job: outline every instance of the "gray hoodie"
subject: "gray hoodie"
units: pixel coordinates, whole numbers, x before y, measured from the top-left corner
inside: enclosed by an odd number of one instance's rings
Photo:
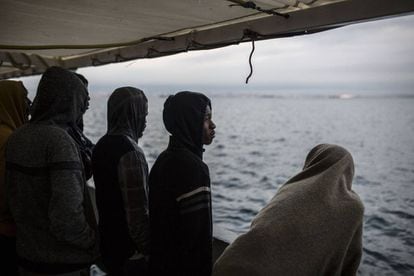
[[[37,93],[32,106],[32,117],[30,122],[13,133],[8,142],[6,153],[6,169],[9,203],[17,228],[17,252],[22,266],[31,271],[42,273],[61,273],[73,271],[87,266],[97,258],[98,252],[95,239],[96,220],[93,215],[79,152],[77,145],[67,132],[81,115],[84,102],[88,99],[85,88],[79,79],[72,73],[59,67],[51,67],[45,72],[40,81]]]

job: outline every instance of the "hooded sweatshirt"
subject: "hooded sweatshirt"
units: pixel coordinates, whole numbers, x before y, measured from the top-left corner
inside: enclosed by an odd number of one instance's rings
[[[351,186],[354,173],[354,165],[352,157],[349,152],[339,146],[324,144],[313,148],[308,155],[302,172],[293,177],[282,186],[268,204],[258,214],[253,220],[250,230],[235,240],[224,252],[214,265],[213,276],[302,275],[356,275],[362,253],[362,232],[364,207],[358,195],[352,190]]]
[[[80,115],[86,95],[85,88],[78,78],[72,72],[56,67],[51,67],[42,75],[32,107],[32,116],[30,122],[13,133],[8,142],[6,153],[7,183],[8,187],[9,205],[16,223],[17,229],[16,247],[20,265],[30,271],[42,273],[61,273],[74,271],[87,266],[95,260],[98,254],[95,239],[96,222],[87,190],[80,154],[77,146],[73,139],[67,134],[67,129],[73,126]]]
[[[83,133],[84,127],[83,119],[83,115],[87,110],[89,106],[89,95],[87,89],[88,85],[88,81],[83,75],[75,73],[75,74],[81,81],[84,85],[86,89],[86,97],[84,102],[81,116],[77,119],[76,124],[72,125],[68,130],[68,134],[73,138],[77,145],[81,155],[83,167],[84,166],[85,176],[88,181],[92,176],[92,169],[91,160],[92,152],[94,145]]]
[[[101,252],[104,264],[110,272],[119,270],[128,258],[136,252],[147,255],[149,248],[148,187],[148,166],[143,152],[137,143],[145,128],[145,120],[147,113],[147,99],[141,90],[131,87],[123,87],[115,90],[108,100],[108,133],[100,139],[94,148],[92,158],[93,172],[96,190],[96,197],[99,216],[99,228],[101,240]]]
[[[28,111],[27,96],[27,91],[21,81],[14,81],[4,80],[0,82],[0,235],[11,236],[15,236],[15,225],[6,201],[6,191],[5,174],[6,170],[5,165],[5,156],[6,142],[13,131],[24,124],[27,120]]]
[[[211,107],[210,100],[202,94],[193,92],[180,92],[168,98],[164,105],[163,118],[166,129],[172,134],[168,147],[157,159],[150,173],[149,188],[151,249],[150,256],[150,270],[152,275],[210,275],[212,263],[212,221],[209,171],[207,166],[202,160],[203,147],[202,138],[204,118],[207,106]]]

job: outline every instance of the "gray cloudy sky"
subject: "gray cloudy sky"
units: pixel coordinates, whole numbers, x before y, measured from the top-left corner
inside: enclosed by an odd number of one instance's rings
[[[296,37],[256,42],[256,48],[253,58],[254,73],[248,85],[244,83],[249,71],[248,58],[251,48],[251,42],[213,50],[191,52],[155,59],[145,59],[117,64],[82,69],[78,70],[90,80],[91,90],[110,92],[116,87],[128,85],[136,86],[148,91],[162,90],[171,93],[177,90],[240,91],[255,91],[259,90],[274,91],[321,91],[339,93],[350,93],[369,92],[414,94],[414,15],[406,16],[352,25],[320,33]],[[34,86],[39,78],[26,78],[27,87]]]

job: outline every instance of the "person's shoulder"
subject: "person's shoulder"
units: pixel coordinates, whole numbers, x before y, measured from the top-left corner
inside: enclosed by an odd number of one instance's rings
[[[106,133],[105,135],[98,139],[97,143],[95,145],[95,149],[99,147],[104,146],[107,142],[108,144],[108,139]]]
[[[47,144],[56,144],[68,142],[72,142],[72,139],[68,133],[62,128],[57,126],[28,123],[19,128],[12,133],[10,139],[19,141],[24,140],[28,140],[28,142],[32,142],[36,141],[36,143]]]
[[[196,156],[196,155],[187,150],[170,150],[168,149],[166,150],[160,154],[159,158],[168,160],[169,163],[176,164],[191,166],[203,161]]]
[[[168,167],[174,171],[179,175],[195,176],[200,175],[201,172],[204,171],[204,167],[205,165],[202,160],[192,153],[188,151],[180,151],[178,152],[174,152],[170,153],[170,157],[168,159],[168,163],[167,167]]]
[[[57,148],[61,147],[65,147],[76,148],[76,143],[66,130],[60,127],[51,125],[47,125],[39,127],[38,131],[35,131],[39,137],[43,137],[41,138],[50,146],[57,147]]]
[[[7,148],[19,148],[23,145],[21,144],[27,142],[25,141],[30,141],[30,139],[27,139],[26,135],[24,134],[24,130],[26,126],[25,125],[15,130],[14,131],[8,128],[2,128],[1,130],[0,139],[2,144],[7,144]]]
[[[64,129],[60,127],[51,125],[46,125],[45,127],[44,125],[44,130],[48,135],[52,137],[53,136],[63,138],[67,138],[71,139],[71,137],[68,132]]]
[[[128,137],[127,137],[123,135],[111,135],[105,134],[105,135],[101,137],[98,141],[96,145],[107,146],[115,146],[120,147],[133,148],[133,145]]]
[[[93,152],[96,156],[96,154],[104,155],[108,154],[122,156],[130,152],[137,152],[136,145],[127,137],[123,135],[110,135],[106,134],[100,138],[94,147]]]
[[[13,132],[13,130],[11,128],[6,125],[1,125],[0,123],[0,145],[6,142],[7,140]]]

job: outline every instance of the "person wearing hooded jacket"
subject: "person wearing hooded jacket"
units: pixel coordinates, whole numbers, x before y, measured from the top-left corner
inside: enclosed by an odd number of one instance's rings
[[[127,273],[129,264],[128,259],[136,253],[144,256],[148,255],[149,247],[148,189],[148,167],[144,153],[138,145],[138,139],[142,137],[146,124],[146,118],[148,111],[147,98],[141,90],[133,87],[124,87],[114,90],[108,101],[108,131],[98,142],[93,150],[92,161],[93,172],[96,190],[96,198],[99,215],[99,226],[101,242],[100,247],[104,266],[110,275],[123,275]],[[141,258],[141,266],[136,266],[137,271],[146,271],[145,261]]]
[[[203,145],[210,145],[215,135],[215,126],[211,117],[211,104],[209,99],[204,95],[200,93],[184,91],[168,97],[164,105],[163,118],[166,129],[171,134],[169,144],[166,150],[160,154],[151,170],[149,180],[149,199],[151,244],[150,257],[150,275],[176,275],[185,276],[210,275],[212,266],[212,218],[209,169],[202,159],[203,153]]]
[[[91,161],[92,153],[94,145],[84,133],[84,125],[83,116],[89,107],[89,101],[90,99],[88,89],[88,80],[82,75],[78,73],[74,74],[79,78],[86,88],[87,96],[83,104],[82,114],[78,118],[74,127],[70,128],[68,132],[70,136],[74,139],[79,149],[85,174],[86,179],[89,180],[92,176],[92,166]]]
[[[18,274],[17,265],[17,258],[15,246],[16,227],[10,211],[7,205],[5,176],[6,172],[5,161],[5,150],[7,141],[12,132],[27,122],[29,106],[27,96],[27,91],[21,81],[2,80],[0,83],[0,275],[7,275],[12,276]]]
[[[253,220],[249,231],[239,237],[227,248],[216,262],[213,271],[213,276],[251,276],[274,275],[327,275],[356,275],[362,257],[362,238],[364,206],[360,198],[352,188],[352,182],[354,174],[354,163],[351,154],[345,149],[337,145],[321,144],[312,149],[306,158],[303,170],[294,176],[284,184],[270,201],[258,214]]]
[[[67,131],[74,128],[77,120],[83,111],[83,106],[87,96],[86,89],[79,79],[70,71],[57,67],[52,67],[47,69],[41,78],[31,110],[31,117],[30,122],[17,130],[10,136],[6,150],[6,181],[8,189],[9,206],[17,227],[16,246],[21,275],[58,274],[71,273],[75,275],[88,268],[97,258],[99,253],[96,240],[96,221],[86,185],[86,181],[78,147]]]

